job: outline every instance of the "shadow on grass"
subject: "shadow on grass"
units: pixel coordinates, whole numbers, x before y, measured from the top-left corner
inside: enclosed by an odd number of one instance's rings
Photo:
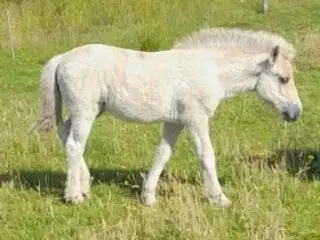
[[[251,156],[246,159],[250,168],[261,169],[273,169],[277,168],[284,169],[291,175],[300,179],[309,181],[320,180],[320,151],[316,151],[312,149],[280,149],[272,156],[268,158],[256,156]],[[65,172],[56,172],[48,170],[19,170],[0,174],[0,187],[6,187],[19,190],[23,189],[28,190],[32,189],[42,194],[50,194],[62,196],[66,177]],[[92,168],[90,172],[93,179],[92,186],[100,184],[115,185],[129,194],[135,196],[140,193],[144,177],[148,170],[144,169],[98,169]],[[175,181],[183,184],[202,185],[201,179],[196,174],[192,175],[189,174],[185,175],[181,173],[177,174],[168,174],[165,170],[160,177],[160,182],[166,182]],[[171,190],[166,187],[160,188],[158,195],[171,195]],[[224,179],[219,179],[221,184],[224,185]]]
[[[5,173],[0,175],[0,185],[7,185],[12,188],[19,189],[33,189],[37,191],[41,191],[43,193],[55,193],[63,191],[66,178],[66,174],[62,172],[46,170],[28,170],[30,171],[22,170],[18,171],[14,171]],[[122,188],[126,189],[130,189],[130,187],[140,189],[143,178],[143,173],[146,171],[140,170],[134,170],[112,169],[105,170],[91,169],[90,171],[92,179],[92,186],[97,184],[104,183],[109,185],[114,184]]]
[[[14,171],[0,174],[0,187],[5,187],[22,190],[23,189],[28,190],[32,189],[41,193],[42,194],[50,194],[62,196],[65,185],[66,176],[64,172],[56,172],[48,170],[39,170],[41,171],[33,170],[25,171],[24,169],[19,171]],[[111,185],[115,185],[131,195],[137,196],[141,191],[143,180],[147,173],[147,170],[143,169],[138,169],[134,170],[130,169],[90,169],[92,180],[91,186],[102,184]],[[159,182],[166,181],[164,182],[175,181],[182,183],[194,184],[200,184],[196,177],[178,176],[169,174],[165,171],[161,174]],[[159,195],[170,195],[171,190],[165,187],[159,190]]]
[[[266,159],[265,158],[257,157],[253,156],[249,157],[249,161],[250,165],[261,168],[266,168],[273,169],[278,168],[285,169],[291,176],[299,178],[301,180],[309,181],[320,180],[320,152],[313,149],[297,149],[283,148],[276,151],[274,155]]]

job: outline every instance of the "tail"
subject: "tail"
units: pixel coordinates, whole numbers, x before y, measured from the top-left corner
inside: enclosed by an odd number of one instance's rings
[[[37,129],[41,131],[45,131],[47,132],[52,130],[55,125],[59,126],[63,123],[62,112],[62,105],[61,96],[57,82],[56,77],[56,70],[62,56],[63,55],[57,55],[49,60],[44,66],[41,72],[40,79],[40,85],[41,107],[41,115],[40,119],[36,125],[33,130]]]

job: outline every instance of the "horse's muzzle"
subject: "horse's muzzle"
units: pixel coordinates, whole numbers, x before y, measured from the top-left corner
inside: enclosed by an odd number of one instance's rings
[[[283,108],[282,113],[284,120],[288,122],[293,122],[297,120],[300,117],[302,110],[301,104],[291,104],[286,107]]]

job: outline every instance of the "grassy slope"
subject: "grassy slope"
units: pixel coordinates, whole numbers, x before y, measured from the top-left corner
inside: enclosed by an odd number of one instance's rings
[[[308,181],[303,178],[304,173],[293,176],[289,173],[292,168],[292,159],[305,163],[305,156],[318,149],[320,100],[315,89],[319,88],[320,68],[320,40],[319,25],[320,17],[318,0],[300,1],[271,1],[271,11],[265,16],[257,12],[257,1],[222,1],[202,0],[185,2],[181,0],[167,1],[107,1],[100,6],[97,0],[91,2],[59,1],[55,4],[49,1],[42,6],[36,1],[22,1],[22,12],[19,16],[17,4],[3,3],[0,9],[10,9],[16,46],[18,50],[16,59],[12,60],[5,49],[0,56],[0,118],[0,239],[255,239],[320,239],[320,186],[318,181]],[[198,163],[185,133],[180,137],[176,151],[167,169],[167,176],[162,178],[158,193],[158,205],[153,209],[142,206],[133,185],[139,183],[139,171],[147,171],[151,165],[154,148],[158,141],[160,131],[158,125],[138,125],[122,122],[110,117],[100,118],[96,123],[88,144],[86,159],[95,178],[92,200],[78,206],[63,205],[59,198],[62,193],[65,169],[64,154],[54,132],[43,136],[31,135],[26,132],[37,117],[38,107],[38,80],[41,63],[59,51],[87,42],[100,42],[138,49],[152,50],[169,48],[175,39],[206,26],[236,26],[273,31],[283,35],[293,42],[298,50],[296,81],[304,106],[304,112],[300,121],[285,128],[283,123],[273,110],[263,105],[254,94],[240,96],[222,104],[212,121],[212,135],[218,163],[218,170],[225,192],[233,201],[232,208],[225,210],[216,208],[203,201],[202,186]],[[2,48],[7,49],[5,21],[0,22]],[[266,164],[277,162],[278,168],[271,170]],[[289,155],[278,153],[284,148]]]

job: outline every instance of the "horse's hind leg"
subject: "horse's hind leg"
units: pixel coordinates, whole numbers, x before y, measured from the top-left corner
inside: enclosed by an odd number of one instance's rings
[[[155,159],[153,165],[146,178],[144,182],[141,197],[142,202],[146,205],[149,206],[153,205],[156,201],[156,188],[160,175],[164,168],[172,153],[177,139],[180,133],[183,128],[183,125],[175,123],[171,123],[167,122],[168,123],[164,123],[162,137],[159,145],[156,150],[156,154]]]
[[[204,186],[206,191],[207,197],[209,201],[214,203],[221,207],[226,207],[230,205],[231,201],[227,198],[223,192],[221,187],[217,176],[215,156],[210,137],[209,132],[209,121],[207,117],[203,117],[197,119],[187,127],[193,139],[196,149],[197,154],[200,161],[201,166],[203,170]]]
[[[66,201],[70,201],[75,203],[83,200],[83,190],[88,191],[89,189],[83,189],[84,180],[85,178],[85,187],[89,188],[89,181],[90,175],[83,158],[83,154],[85,149],[86,142],[91,130],[93,123],[95,119],[95,114],[91,117],[78,115],[71,116],[71,124],[68,136],[65,143],[65,147],[67,158],[67,178],[65,192],[64,196]],[[66,131],[69,126],[65,125]],[[84,172],[86,176],[82,176]]]
[[[80,174],[81,191],[82,193],[85,197],[89,197],[90,193],[90,173],[88,168],[83,157],[81,157]],[[62,126],[59,127],[58,132],[59,137],[62,144],[65,149],[66,142],[70,132],[71,126],[71,118],[68,119],[68,120],[64,122]]]

